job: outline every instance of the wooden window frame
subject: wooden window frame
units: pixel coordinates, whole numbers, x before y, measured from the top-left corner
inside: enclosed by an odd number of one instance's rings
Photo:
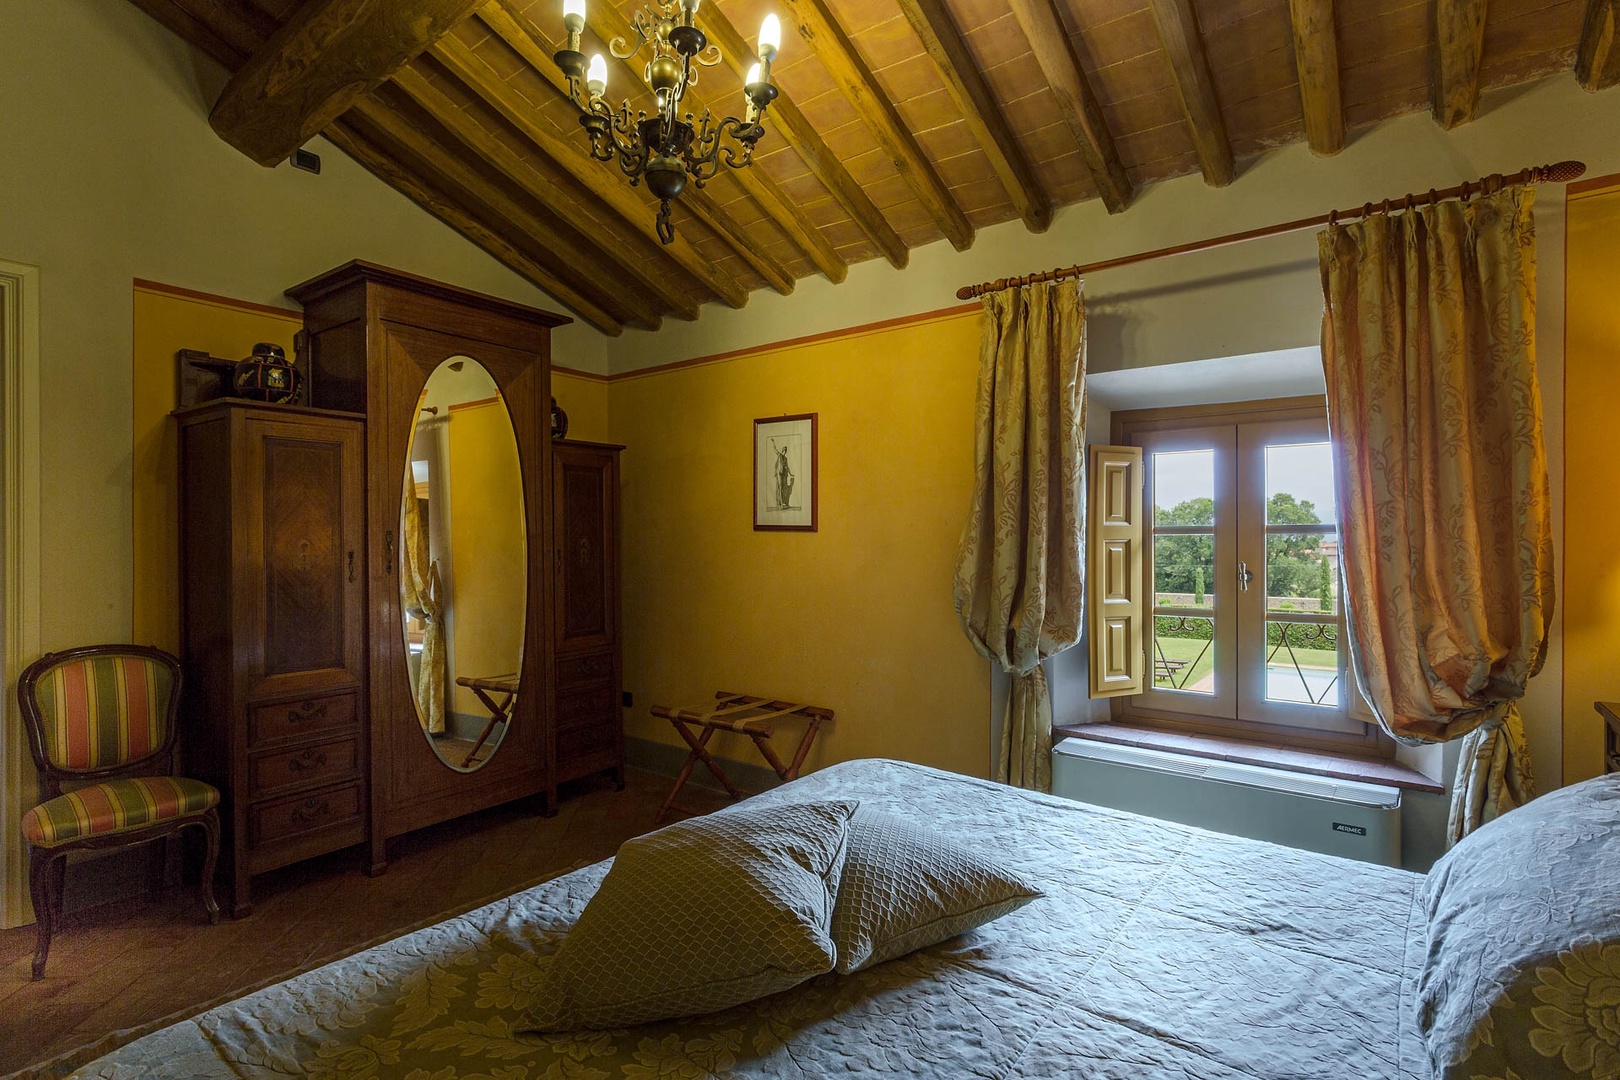
[[[1344,732],[1267,721],[1200,714],[1189,702],[1165,709],[1152,693],[1112,699],[1109,707],[1115,721],[1173,731],[1217,736],[1261,744],[1393,759],[1396,744],[1381,731],[1350,679],[1345,680],[1350,699],[1347,716],[1361,724],[1361,732]],[[1137,446],[1170,438],[1177,432],[1193,429],[1279,422],[1324,422],[1326,418],[1325,396],[1309,396],[1205,405],[1118,411],[1111,416],[1111,443],[1121,446]],[[1217,544],[1217,576],[1225,563],[1235,559],[1235,524],[1226,545]],[[1144,575],[1151,574],[1151,552],[1145,552]],[[1153,598],[1152,581],[1144,581],[1145,597]],[[1144,522],[1144,542],[1151,544],[1151,528]],[[1228,619],[1234,635],[1238,616],[1234,610]],[[1218,498],[1223,470],[1217,466]],[[1234,487],[1225,494],[1235,500],[1237,493]],[[1237,710],[1241,718],[1243,703],[1240,699]],[[1234,444],[1233,452],[1240,453],[1243,447]],[[1235,461],[1230,472],[1238,473]]]

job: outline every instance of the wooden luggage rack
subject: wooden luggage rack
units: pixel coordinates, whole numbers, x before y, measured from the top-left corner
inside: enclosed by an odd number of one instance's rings
[[[697,764],[700,760],[735,800],[754,794],[738,787],[725,774],[706,748],[714,733],[721,731],[743,734],[752,739],[760,754],[785,783],[796,778],[822,724],[833,721],[833,710],[816,706],[719,691],[714,707],[693,709],[656,705],[651,708],[653,715],[667,719],[691,749],[655,821],[660,823],[673,811],[693,813],[676,805],[676,800]],[[769,742],[774,730],[770,723],[785,717],[800,717],[806,720],[805,730],[790,764],[784,764]]]

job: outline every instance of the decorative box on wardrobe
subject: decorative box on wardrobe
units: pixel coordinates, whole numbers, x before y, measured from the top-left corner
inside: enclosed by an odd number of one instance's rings
[[[180,409],[183,710],[181,722],[187,774],[214,784],[222,791],[223,876],[233,887],[232,916],[250,913],[252,875],[366,840],[368,803],[364,631],[367,563],[364,538],[363,421],[351,414],[226,399]]]

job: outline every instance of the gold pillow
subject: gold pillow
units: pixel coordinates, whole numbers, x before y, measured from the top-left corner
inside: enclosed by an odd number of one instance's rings
[[[891,814],[863,810],[850,821],[848,846],[831,926],[837,950],[836,971],[848,974],[956,936],[1017,909],[1045,894],[996,866],[992,859],[938,832],[923,829]]]
[[[851,801],[738,809],[683,822],[624,843],[604,881],[548,964],[526,1026],[539,1032],[621,1027],[711,1012],[779,992],[832,969],[836,954],[828,929],[846,847],[848,819],[857,805]]]

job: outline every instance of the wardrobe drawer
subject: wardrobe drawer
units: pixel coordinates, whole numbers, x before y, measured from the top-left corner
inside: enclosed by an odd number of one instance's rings
[[[565,762],[583,756],[616,749],[619,728],[616,722],[599,722],[592,725],[559,732],[557,740],[557,757],[559,762]]]
[[[583,656],[560,658],[556,661],[556,682],[559,692],[609,685],[613,674],[613,658],[611,652]]]
[[[615,691],[610,687],[581,693],[559,694],[557,701],[557,729],[564,730],[594,722],[611,715],[616,717],[615,702]]]
[[[358,735],[302,747],[256,755],[249,760],[249,795],[254,798],[300,788],[332,783],[356,777],[360,774],[361,751]]]
[[[351,824],[361,819],[363,812],[360,782],[270,801],[251,806],[249,810],[251,843],[256,847],[341,825]]]
[[[250,748],[292,738],[301,738],[337,729],[352,727],[356,719],[356,694],[350,692],[250,707],[248,735]]]

